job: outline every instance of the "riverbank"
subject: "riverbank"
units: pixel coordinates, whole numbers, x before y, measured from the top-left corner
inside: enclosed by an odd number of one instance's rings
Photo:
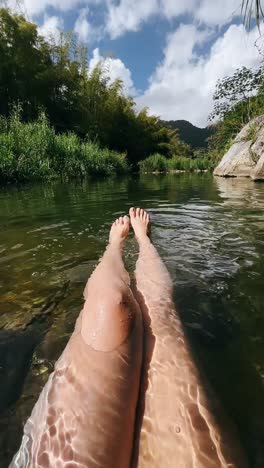
[[[24,124],[16,113],[10,119],[0,117],[0,183],[3,185],[7,183],[61,178],[67,179],[72,178],[81,178],[87,176],[108,176],[116,174],[123,174],[129,171],[129,167],[125,155],[102,147],[98,144],[87,140],[81,140],[74,132],[56,134],[54,128],[50,126],[45,114],[41,114],[37,121]]]
[[[0,183],[2,184],[60,178],[65,179],[79,179],[88,176],[108,176],[128,173],[130,168],[125,154],[110,150],[88,140],[82,140],[73,132],[57,134],[46,118],[45,114],[41,114],[36,121],[28,123],[21,122],[19,114],[15,113],[9,119],[0,117]],[[203,171],[212,169],[210,160],[204,157],[195,158],[175,156],[168,158],[160,154],[154,154],[139,163],[139,170],[143,173],[169,173]]]
[[[192,170],[177,170],[161,171],[145,172],[141,172],[141,174],[148,175],[146,174],[159,175],[169,174],[171,175],[176,174],[193,173],[207,173],[208,171],[208,169],[201,170],[199,169],[196,169]]]
[[[213,162],[207,157],[199,157],[195,158],[175,156],[169,159],[160,154],[154,154],[139,163],[140,171],[142,173],[150,173],[155,174],[164,173],[168,173],[172,174],[180,172],[202,172],[210,170],[213,170],[214,166]]]

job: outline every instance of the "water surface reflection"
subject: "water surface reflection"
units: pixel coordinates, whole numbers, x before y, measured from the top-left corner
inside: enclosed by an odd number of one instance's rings
[[[252,467],[264,467],[264,349],[263,284],[264,262],[264,217],[264,184],[258,184],[246,179],[242,180],[214,178],[210,175],[181,174],[170,176],[147,176],[74,184],[55,183],[4,189],[0,191],[0,398],[1,407],[0,428],[0,457],[4,467],[18,446],[22,426],[66,341],[71,332],[82,302],[82,290],[85,282],[102,253],[107,241],[109,225],[114,218],[127,211],[131,205],[139,205],[150,210],[153,222],[152,237],[173,277],[175,302],[188,332],[197,358],[238,427],[245,447],[249,454]],[[128,267],[132,274],[137,252],[136,245],[131,237],[127,244],[125,256]]]

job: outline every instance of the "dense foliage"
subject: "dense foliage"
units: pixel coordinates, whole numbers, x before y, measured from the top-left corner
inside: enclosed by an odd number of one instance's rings
[[[23,123],[21,120],[17,108],[13,113],[10,118],[0,117],[0,182],[7,181],[23,181],[31,179],[40,179],[54,177],[62,177],[66,178],[79,177],[83,177],[87,175],[95,175],[99,176],[123,173],[128,170],[128,166],[125,156],[110,150],[100,148],[98,144],[82,140],[75,134],[71,132],[60,134],[56,134],[54,130],[49,124],[45,114],[41,114],[35,122]]]
[[[21,103],[23,111],[21,116],[24,122],[32,122],[39,114],[40,109],[44,110],[51,124],[57,133],[68,131],[74,132],[81,138],[89,137],[90,141],[96,141],[101,145],[126,154],[130,163],[135,164],[140,160],[157,151],[167,157],[180,151],[180,142],[176,132],[163,126],[157,117],[149,116],[146,109],[136,112],[133,100],[124,95],[121,81],[110,82],[107,72],[101,63],[90,72],[88,68],[87,50],[77,42],[73,34],[61,34],[60,39],[47,41],[39,35],[37,26],[20,15],[12,14],[6,9],[0,9],[0,113],[8,118],[14,104]]]
[[[252,70],[242,66],[239,70],[238,68],[233,75],[229,77],[225,77],[221,80],[217,80],[216,88],[213,96],[214,102],[214,108],[212,113],[210,114],[209,119],[213,120],[214,118],[223,119],[228,115],[237,110],[237,105],[243,103],[243,105],[240,110],[241,116],[241,122],[244,124],[250,120],[256,111],[256,104],[262,103],[263,87],[264,83],[263,68],[261,67],[255,70]],[[252,99],[255,95],[259,99],[255,100]]]
[[[263,67],[256,70],[251,70],[243,67],[236,70],[233,75],[217,82],[214,98],[215,103],[213,112],[210,116],[210,120],[216,120],[212,127],[214,131],[213,135],[209,138],[209,154],[211,159],[217,162],[230,147],[235,137],[243,127],[252,119],[264,113],[264,71]]]
[[[160,173],[164,173],[176,171],[203,171],[212,168],[212,164],[210,160],[205,156],[198,158],[193,159],[186,157],[175,156],[169,159],[159,154],[154,154],[139,163],[141,173],[153,173],[155,172]]]

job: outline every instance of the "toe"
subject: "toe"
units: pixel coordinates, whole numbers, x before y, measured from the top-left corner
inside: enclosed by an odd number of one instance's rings
[[[123,218],[123,222],[126,224],[129,224],[130,221],[128,216],[126,214]]]
[[[123,217],[119,217],[119,221],[118,219],[119,223],[119,224],[123,224]]]
[[[143,222],[144,216],[144,210],[142,209],[140,209],[140,217]]]
[[[130,217],[134,217],[135,215],[135,208],[133,207],[131,207],[129,211],[129,213]]]
[[[139,217],[140,217],[140,208],[136,208],[136,216]]]

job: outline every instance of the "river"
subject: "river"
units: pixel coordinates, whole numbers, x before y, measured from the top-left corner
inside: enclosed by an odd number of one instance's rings
[[[82,303],[82,292],[85,282],[102,254],[107,241],[110,223],[117,217],[128,212],[130,205],[148,208],[153,223],[152,238],[173,277],[175,303],[186,329],[199,365],[207,376],[226,409],[237,425],[242,442],[249,456],[252,468],[264,466],[264,246],[264,185],[247,179],[230,179],[214,178],[209,174],[178,174],[166,176],[147,176],[76,183],[60,183],[56,182],[0,189],[0,466],[5,467],[19,445],[23,425],[66,342],[71,332]],[[125,249],[125,261],[132,275],[138,248],[131,235]]]

